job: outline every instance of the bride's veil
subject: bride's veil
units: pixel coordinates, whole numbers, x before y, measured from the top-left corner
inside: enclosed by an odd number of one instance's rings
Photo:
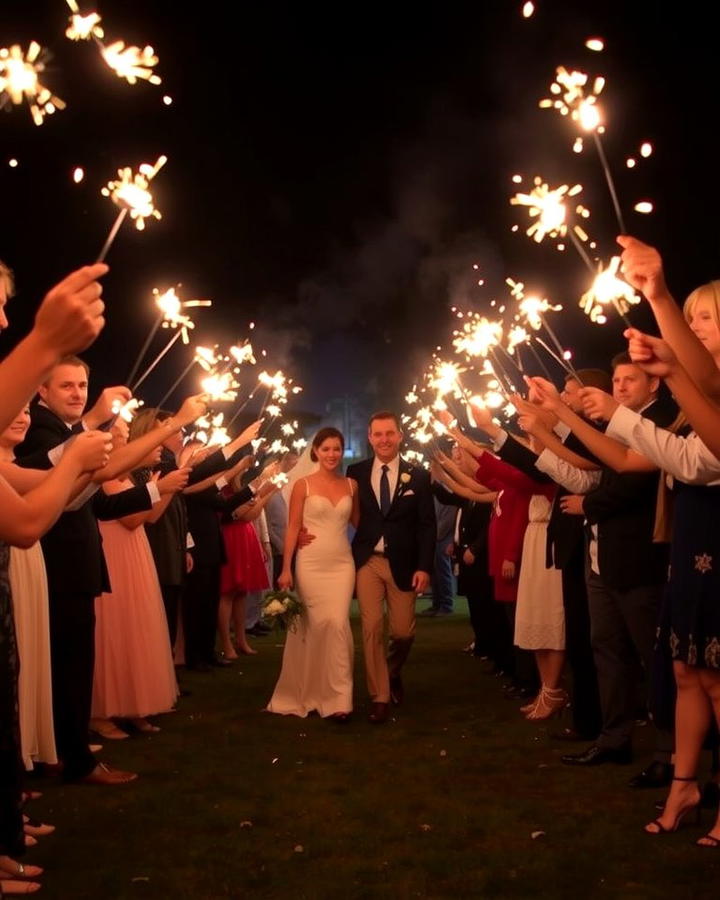
[[[294,485],[300,479],[309,476],[318,470],[318,463],[311,460],[312,444],[308,444],[298,460],[297,464],[292,468],[288,474],[288,483],[282,487],[282,495],[287,507],[289,508],[290,499]]]

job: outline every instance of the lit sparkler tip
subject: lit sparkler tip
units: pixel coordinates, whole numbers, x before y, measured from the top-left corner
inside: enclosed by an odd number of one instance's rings
[[[66,105],[62,99],[53,94],[39,79],[45,68],[44,59],[45,53],[37,42],[32,41],[29,46],[27,52],[23,53],[21,46],[17,44],[7,48],[0,48],[0,109],[8,104],[19,105],[27,100],[34,123],[39,126],[43,123],[45,116],[52,114],[57,110],[63,110]]]
[[[535,11],[535,5],[531,0],[527,0],[522,7],[522,14],[523,18],[528,18],[532,17]]]
[[[634,205],[634,210],[639,213],[644,214],[648,214],[653,212],[654,207],[652,202],[648,201],[640,201]]]
[[[595,38],[590,38],[585,41],[585,47],[595,52],[600,52],[604,50],[604,39],[597,37],[593,37]]]
[[[124,78],[129,84],[134,85],[139,80],[145,80],[152,84],[157,85],[161,84],[161,78],[153,72],[153,68],[160,61],[151,46],[141,47],[126,45],[124,41],[118,40],[109,45],[103,46],[101,52],[106,63],[120,78]]]
[[[149,190],[149,184],[163,165],[167,162],[167,156],[160,156],[154,165],[142,163],[135,175],[129,166],[118,170],[118,179],[110,181],[101,191],[103,195],[110,198],[114,204],[122,209],[127,209],[135,222],[137,230],[143,230],[145,226],[145,219],[151,217],[159,220],[162,214],[155,208],[153,197]]]
[[[653,152],[653,147],[651,143],[647,142],[643,142],[639,149],[640,154],[643,158],[647,158],[651,156]]]

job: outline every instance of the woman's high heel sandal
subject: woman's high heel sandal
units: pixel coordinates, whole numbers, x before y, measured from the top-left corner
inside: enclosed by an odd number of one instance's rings
[[[532,701],[520,707],[519,711],[525,715],[531,712],[535,707],[539,701],[541,695],[540,691],[532,700]]]
[[[698,796],[694,803],[688,805],[677,813],[674,821],[671,827],[664,826],[658,818],[654,820],[644,827],[645,833],[654,836],[676,832],[685,818],[689,814],[694,812],[695,816],[695,824],[699,824],[701,815],[700,795],[698,790]],[[697,782],[697,776],[683,777],[675,776],[672,781],[687,782]]]
[[[527,713],[526,719],[534,721],[546,720],[557,714],[561,713],[566,706],[568,701],[568,696],[565,690],[561,688],[550,689],[543,686],[534,707]]]

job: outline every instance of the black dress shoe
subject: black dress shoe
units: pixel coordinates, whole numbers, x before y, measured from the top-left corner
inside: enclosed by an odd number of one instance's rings
[[[262,622],[257,622],[252,628],[245,630],[245,634],[257,637],[262,637],[267,635],[273,630],[272,627]]]
[[[659,788],[667,786],[671,783],[675,767],[671,764],[655,760],[649,766],[628,781],[629,787],[638,789],[653,788]]]
[[[381,703],[377,702],[372,705],[371,711],[368,716],[369,721],[374,724],[381,724],[387,721],[389,714],[389,703]]]
[[[397,706],[401,705],[404,699],[404,686],[400,675],[397,675],[390,678],[390,688],[391,702]]]
[[[571,727],[566,727],[559,731],[550,734],[550,739],[566,742],[584,742],[586,743],[594,740],[596,736],[591,736],[586,734],[582,734]]]
[[[574,754],[564,755],[560,758],[563,764],[574,766],[593,766],[600,765],[611,762],[617,764],[628,764],[632,762],[633,757],[632,748],[629,744],[619,748],[602,748],[595,744],[593,744],[580,754]]]

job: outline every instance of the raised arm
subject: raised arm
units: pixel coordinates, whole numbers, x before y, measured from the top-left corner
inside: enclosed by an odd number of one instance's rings
[[[650,304],[662,336],[671,347],[680,363],[700,389],[716,400],[720,400],[720,372],[711,355],[691,329],[680,308],[668,290],[665,280],[661,255],[657,250],[630,236],[621,236],[616,240],[624,248],[622,253],[623,271],[629,283],[644,295]]]
[[[567,407],[561,400],[554,386],[544,378],[534,377],[528,380],[532,383],[543,406],[548,405],[590,451],[595,456],[608,466],[619,472],[635,472],[652,471],[657,468],[651,461],[598,430]],[[585,398],[601,394],[614,403],[611,397],[595,388],[583,388]],[[562,458],[567,458],[560,448],[554,445],[546,445]],[[598,411],[595,405],[589,411]]]
[[[672,348],[664,341],[631,328],[625,331],[625,336],[629,342],[629,353],[633,362],[650,374],[664,379],[695,430],[711,451],[717,455],[720,450],[720,407],[704,393],[700,390],[687,371],[680,363]]]
[[[24,496],[20,495],[0,476],[0,503],[4,512],[0,519],[0,539],[20,547],[30,547],[54,524],[67,503],[76,481],[84,472],[94,470],[106,463],[110,437],[104,432],[87,432],[76,439],[57,464],[37,486],[28,491]]]
[[[38,385],[45,380],[59,360],[66,355],[79,352],[91,344],[104,326],[104,305],[101,299],[102,287],[98,280],[109,270],[105,264],[97,264],[76,270],[48,292],[36,315],[34,327],[28,336],[22,340],[0,364],[0,432],[8,427],[17,413],[35,393]]]

